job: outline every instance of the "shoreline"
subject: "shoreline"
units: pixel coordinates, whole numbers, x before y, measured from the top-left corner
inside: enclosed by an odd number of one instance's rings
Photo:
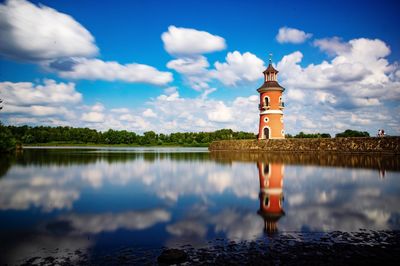
[[[42,250],[40,255],[38,254],[30,258],[25,258],[20,261],[20,265],[32,265],[53,264],[57,263],[61,265],[178,265],[231,265],[336,265],[368,264],[379,265],[383,263],[389,265],[395,265],[395,261],[400,258],[400,230],[386,230],[376,231],[361,229],[356,232],[344,232],[340,231],[324,232],[278,232],[271,234],[266,234],[262,237],[252,240],[231,240],[224,238],[219,238],[209,241],[203,246],[186,245],[166,247],[141,247],[136,245],[116,247],[100,252],[93,250],[80,249],[63,251],[59,250]]]

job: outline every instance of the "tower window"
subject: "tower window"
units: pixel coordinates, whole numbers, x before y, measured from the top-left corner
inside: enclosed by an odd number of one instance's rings
[[[265,199],[264,204],[265,206],[269,207],[269,201],[270,203],[268,195]]]
[[[264,168],[264,175],[268,174],[269,172],[269,164],[266,164]]]
[[[269,106],[269,97],[267,96],[265,97],[264,98],[264,102],[266,106]]]

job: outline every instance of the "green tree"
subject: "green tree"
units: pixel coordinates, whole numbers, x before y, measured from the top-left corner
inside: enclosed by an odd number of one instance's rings
[[[364,131],[360,131],[348,129],[344,130],[346,131],[336,134],[336,137],[368,137],[370,136],[368,132]]]
[[[330,134],[326,133],[314,133],[308,134],[301,131],[296,136],[295,134],[294,138],[331,138]],[[290,134],[286,134],[287,138],[291,138],[292,136]]]
[[[16,141],[12,134],[12,133],[5,125],[4,127],[0,121],[0,152],[10,152],[16,149]]]
[[[147,144],[155,144],[157,143],[158,135],[153,131],[147,131],[149,132],[144,132],[144,137],[143,135],[144,140],[144,143]]]

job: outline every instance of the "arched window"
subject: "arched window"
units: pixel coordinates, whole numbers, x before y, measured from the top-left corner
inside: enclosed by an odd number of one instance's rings
[[[264,204],[266,207],[269,207],[270,200],[269,202],[269,197],[268,195],[265,199]]]
[[[269,97],[267,96],[264,97],[264,102],[266,106],[269,106]]]
[[[264,168],[264,175],[269,174],[269,164],[266,164]]]
[[[269,129],[270,128],[266,127],[264,129],[264,139],[269,139],[270,138],[269,133]]]

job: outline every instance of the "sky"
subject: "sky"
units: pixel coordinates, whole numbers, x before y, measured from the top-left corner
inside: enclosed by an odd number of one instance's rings
[[[37,125],[87,127],[103,131],[108,129],[125,130],[141,133],[152,130],[159,133],[212,131],[225,128],[257,133],[259,116],[257,88],[263,83],[263,70],[268,66],[270,52],[274,67],[279,70],[278,81],[286,89],[283,95],[285,132],[289,134],[326,132],[333,134],[349,129],[367,131],[374,136],[380,128],[390,135],[400,135],[400,34],[398,29],[400,2],[394,1],[230,1],[143,1],[88,1],[47,0],[43,1],[9,0],[0,2],[0,97],[3,101],[0,119],[6,125]]]

